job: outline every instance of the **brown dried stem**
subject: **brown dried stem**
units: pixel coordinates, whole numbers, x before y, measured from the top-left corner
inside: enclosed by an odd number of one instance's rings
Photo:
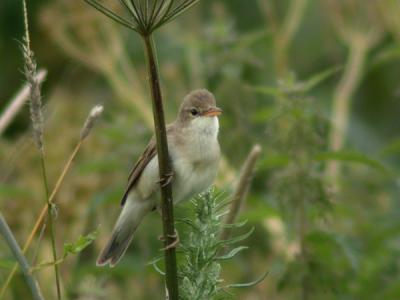
[[[261,153],[261,148],[259,145],[255,145],[250,152],[247,157],[243,165],[237,185],[234,194],[232,198],[231,205],[229,212],[225,220],[225,224],[232,224],[234,223],[245,200],[251,184],[252,177],[255,167],[257,161]],[[220,239],[224,240],[229,238],[230,232],[230,228],[227,227],[221,232]]]

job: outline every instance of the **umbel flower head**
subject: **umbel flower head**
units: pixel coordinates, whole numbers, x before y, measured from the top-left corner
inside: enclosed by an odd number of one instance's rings
[[[201,0],[118,0],[128,13],[129,18],[122,17],[111,10],[96,0],[84,0],[89,4],[101,12],[115,21],[137,32],[142,35],[149,35],[155,30],[176,17],[188,9]]]

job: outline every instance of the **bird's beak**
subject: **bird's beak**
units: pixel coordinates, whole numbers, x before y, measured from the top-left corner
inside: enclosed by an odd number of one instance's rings
[[[218,116],[222,114],[222,109],[221,109],[217,107],[211,107],[211,108],[204,112],[203,115],[203,116],[210,117]]]

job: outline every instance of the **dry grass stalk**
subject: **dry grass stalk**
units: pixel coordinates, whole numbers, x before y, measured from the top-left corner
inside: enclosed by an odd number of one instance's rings
[[[49,202],[52,206],[55,200],[55,197],[61,186],[67,174],[85,139],[91,131],[84,128],[88,128],[87,123],[91,122],[90,128],[91,130],[95,122],[94,122],[100,115],[102,111],[102,106],[95,106],[90,112],[85,124],[82,128],[82,132],[87,131],[84,138],[80,138],[80,139],[63,168],[62,172],[58,178],[54,187],[49,197]],[[24,244],[22,251],[25,254],[31,245],[34,237],[39,230],[45,219],[48,205],[44,205],[36,222],[27,239]],[[12,280],[17,270],[18,266],[16,263],[13,268],[2,287],[0,291],[0,300],[3,297],[8,286]],[[88,120],[91,119],[91,121]]]
[[[37,78],[37,67],[33,52],[31,51],[30,44],[28,17],[26,2],[25,0],[23,2],[23,8],[25,32],[22,45],[22,49],[24,57],[24,66],[25,76],[30,88],[30,112],[33,129],[33,135],[35,143],[40,153],[40,158],[43,184],[45,192],[45,199],[47,203],[48,221],[48,226],[50,233],[53,260],[57,262],[57,255],[53,222],[52,209],[49,199],[49,194],[47,174],[45,163],[44,154],[43,131],[43,118],[41,96],[41,88],[40,83]],[[57,264],[54,265],[57,296],[59,300],[61,299],[60,277]]]
[[[252,177],[255,167],[257,161],[261,153],[261,149],[260,145],[255,145],[250,152],[247,157],[242,167],[239,179],[234,194],[232,198],[231,206],[228,214],[225,220],[225,224],[232,224],[234,223],[245,200],[251,184]],[[220,238],[223,240],[229,238],[230,232],[230,228],[224,228],[221,234]]]

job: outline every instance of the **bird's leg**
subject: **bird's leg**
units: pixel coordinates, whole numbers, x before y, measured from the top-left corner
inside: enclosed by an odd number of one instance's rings
[[[172,179],[173,179],[174,173],[172,172],[165,174],[161,179],[156,182],[161,184],[161,187],[164,187],[171,183]]]
[[[170,235],[166,235],[169,236],[167,237],[174,238],[174,241],[172,243],[161,249],[160,250],[160,251],[164,251],[172,248],[176,248],[180,241],[179,235],[176,229],[174,229],[174,234]],[[164,241],[166,241],[165,240],[164,236],[160,236],[159,239],[159,240]]]

